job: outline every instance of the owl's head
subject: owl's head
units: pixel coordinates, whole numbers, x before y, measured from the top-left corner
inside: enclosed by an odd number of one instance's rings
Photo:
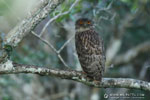
[[[86,18],[81,18],[77,20],[75,24],[76,29],[91,29],[89,28],[93,27],[93,22],[90,20]]]

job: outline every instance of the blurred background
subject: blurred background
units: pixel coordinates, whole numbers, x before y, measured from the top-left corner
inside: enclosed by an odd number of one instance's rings
[[[130,78],[142,80],[150,82],[150,14],[150,0],[80,0],[69,13],[58,18],[49,25],[44,32],[42,36],[43,39],[49,41],[57,50],[62,47],[65,42],[73,36],[75,35],[74,22],[79,18],[83,17],[87,17],[95,22],[95,27],[97,31],[104,41],[106,53],[107,64],[106,71],[104,77],[119,78]],[[31,74],[19,74],[15,75],[0,75],[0,100],[100,100],[104,99],[113,100],[112,98],[106,98],[105,95],[116,94],[122,93],[123,94],[129,94],[134,93],[140,95],[144,95],[144,98],[141,100],[148,100],[150,93],[146,91],[136,90],[132,89],[118,88],[101,88],[99,89],[87,86],[83,84],[76,82],[52,77],[35,75]],[[39,39],[32,34],[28,34],[18,46],[13,51],[11,58],[13,61],[18,63],[42,66],[46,66],[50,68],[65,69],[66,67],[58,57],[56,53]],[[22,21],[34,8],[41,0],[0,0],[0,34],[5,35],[12,29],[16,26],[18,22]],[[75,44],[74,37],[63,49],[60,54],[64,61],[71,69],[78,70],[82,70],[79,63],[75,49]],[[36,27],[34,30],[35,33],[39,34],[47,22],[52,18],[61,12],[68,11],[68,10],[74,2],[76,0],[65,0],[65,2],[59,6],[56,10],[40,23]]]

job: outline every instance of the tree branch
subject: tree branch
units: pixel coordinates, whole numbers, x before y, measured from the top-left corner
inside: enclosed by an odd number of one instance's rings
[[[63,70],[53,69],[31,65],[27,65],[12,63],[13,62],[9,60],[2,64],[0,64],[0,74],[11,74],[28,73],[37,74],[47,76],[52,76],[64,79],[72,80],[83,83],[87,85],[96,87],[101,88],[129,88],[145,90],[150,91],[150,83],[144,81],[126,78],[103,78],[101,83],[96,83],[92,81],[89,80],[86,76],[86,75],[78,71],[70,70]],[[13,46],[17,46],[19,42],[23,39],[23,37],[32,31],[36,25],[50,13],[61,3],[66,0],[50,0],[52,1],[47,0],[43,0],[43,3],[39,4],[41,5],[34,9],[36,10],[33,12],[22,21],[10,32],[7,35],[4,42],[9,45]],[[61,49],[60,50],[61,52]]]
[[[6,37],[4,43],[5,41],[5,44],[13,46],[17,46],[17,45],[23,38],[23,37],[29,33],[30,33],[31,29],[32,31],[36,25],[45,18],[46,18],[49,13],[52,13],[55,8],[64,1],[66,0],[43,0],[43,3],[40,3],[38,7],[36,8],[35,9],[31,14],[32,15],[29,15],[23,20],[13,29],[8,33]]]
[[[63,12],[61,12],[52,18],[46,23],[41,32],[39,35],[41,37],[44,33],[46,29],[49,25],[49,24],[61,16],[68,14],[79,1],[80,0],[75,0],[75,2],[73,3],[69,9],[69,10],[66,11],[62,13]]]
[[[95,87],[100,88],[122,88],[137,89],[150,91],[150,83],[148,82],[127,78],[103,78],[101,83],[95,83],[94,81],[90,81],[86,76],[86,75],[81,72],[73,70],[63,70],[53,69],[42,67],[31,65],[15,64],[17,63],[12,64],[12,62],[8,60],[6,63],[0,65],[0,74],[12,74],[25,73],[40,74],[38,75],[51,76],[56,77],[64,79],[72,80],[83,83],[84,84]]]
[[[42,38],[34,32],[32,30],[31,32],[32,34],[38,38],[44,43],[47,45],[49,46],[47,47],[49,47],[56,53],[58,57],[65,66],[65,67],[69,68],[69,67],[65,62],[61,56],[60,53],[61,48],[60,50],[56,50],[56,49],[51,43],[46,40]],[[65,44],[61,47],[68,45],[66,44]],[[64,48],[62,48],[62,49],[63,49]]]
[[[26,18],[19,23],[6,35],[4,41],[3,41],[5,45],[9,45],[13,47],[16,47],[24,37],[32,31],[37,24],[45,18],[46,18],[48,14],[53,12],[58,5],[65,1],[66,0],[42,0],[42,3],[41,1],[30,14],[26,16]],[[3,49],[2,54],[4,55],[0,56],[0,63],[4,61],[5,59],[5,57],[6,59],[8,55]]]
[[[125,64],[129,62],[135,58],[140,54],[144,52],[150,51],[150,41],[145,41],[147,42],[142,43],[139,45],[133,48],[132,48],[125,53],[117,56],[115,58],[113,61],[114,64],[117,65],[121,64]]]
[[[125,18],[122,20],[120,22],[119,26],[115,27],[117,26],[113,25],[115,26],[113,32],[114,30],[113,34],[114,33],[113,37],[112,37],[109,45],[106,52],[106,56],[107,60],[106,65],[109,66],[110,66],[110,65],[113,61],[113,60],[116,56],[120,49],[122,44],[122,38],[124,35],[127,27],[128,28],[132,26],[131,23],[132,20],[136,18],[134,17],[137,16],[139,12],[138,10],[135,14],[127,14]]]

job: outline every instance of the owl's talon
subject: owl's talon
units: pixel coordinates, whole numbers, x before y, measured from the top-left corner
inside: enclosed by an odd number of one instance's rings
[[[87,74],[83,71],[81,73],[83,74]]]
[[[100,81],[94,80],[93,82],[96,84],[100,84]]]

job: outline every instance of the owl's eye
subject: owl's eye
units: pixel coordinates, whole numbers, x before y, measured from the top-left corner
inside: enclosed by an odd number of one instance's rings
[[[82,25],[83,23],[83,21],[80,21],[79,24]]]
[[[91,24],[90,20],[89,22],[88,20],[87,24]]]

